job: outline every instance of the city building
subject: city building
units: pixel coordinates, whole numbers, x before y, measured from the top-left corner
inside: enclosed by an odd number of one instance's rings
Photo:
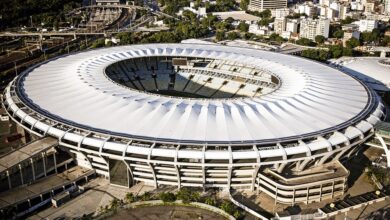
[[[375,3],[373,2],[367,2],[365,5],[364,11],[366,12],[364,13],[371,13],[375,12]]]
[[[274,23],[274,31],[275,33],[280,34],[285,31],[286,27],[286,18],[275,18]]]
[[[298,27],[299,21],[296,19],[288,19],[286,23],[286,31],[293,33],[298,33]]]
[[[277,18],[283,18],[289,15],[290,13],[290,9],[288,8],[279,8],[281,9],[276,9],[272,11],[274,13],[274,17]]]
[[[360,36],[360,32],[359,31],[349,30],[348,31],[344,31],[343,39],[343,43],[345,47],[347,41],[352,38],[356,38],[355,39],[359,40]]]
[[[346,19],[348,13],[349,7],[347,5],[343,4],[341,4],[340,7],[338,14],[338,18],[343,20]]]
[[[340,162],[354,154],[360,145],[373,135],[373,128],[384,116],[382,103],[374,91],[357,80],[335,68],[295,56],[245,48],[198,44],[144,44],[85,51],[62,57],[56,57],[23,72],[5,88],[2,104],[11,119],[28,132],[37,137],[55,139],[56,149],[69,152],[79,166],[94,170],[98,174],[108,178],[111,184],[129,187],[139,182],[156,187],[167,185],[182,187],[194,187],[241,188],[262,192],[274,198],[276,203],[288,204],[317,202],[329,198],[339,197],[344,194],[349,173]],[[5,184],[8,177],[3,175]]]
[[[390,14],[390,0],[384,0],[383,4],[384,2],[384,12],[388,14]]]
[[[307,18],[305,19],[301,19],[300,24],[300,37],[307,38],[313,40],[315,39],[315,36],[320,35],[326,37],[324,38],[328,38],[329,34],[329,32],[330,20],[326,18],[322,18],[316,19]]]
[[[249,4],[248,9],[252,11],[262,11],[268,9],[272,10],[275,9],[287,8],[287,0],[250,0]]]
[[[378,27],[378,21],[376,20],[360,20],[355,23],[358,23],[359,27],[359,31],[362,32],[370,32],[374,29]]]
[[[256,23],[252,23],[254,24],[250,24],[248,31],[250,33],[252,33],[258,35],[268,35],[269,31],[270,31],[268,27],[264,26],[260,26]]]

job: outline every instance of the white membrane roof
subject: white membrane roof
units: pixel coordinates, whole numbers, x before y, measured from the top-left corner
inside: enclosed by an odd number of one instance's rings
[[[234,47],[194,44],[149,44],[115,47],[78,53],[53,60],[34,68],[20,79],[18,87],[23,99],[36,110],[53,119],[84,128],[109,134],[157,140],[184,142],[246,143],[285,138],[320,134],[327,130],[337,130],[355,123],[355,118],[364,117],[368,114],[365,110],[371,98],[363,85],[349,76],[337,70],[322,64],[296,57],[277,53]],[[281,79],[281,87],[269,94],[254,98],[218,99],[194,99],[163,96],[141,92],[129,89],[112,82],[104,73],[106,67],[121,60],[145,56],[178,56],[205,57],[238,62],[270,71]]]

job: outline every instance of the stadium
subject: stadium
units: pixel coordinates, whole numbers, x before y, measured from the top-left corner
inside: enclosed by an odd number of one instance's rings
[[[25,71],[9,84],[3,95],[3,106],[13,120],[34,136],[39,137],[51,136],[58,139],[58,147],[72,155],[78,165],[95,170],[99,174],[108,178],[112,184],[129,187],[140,181],[155,186],[171,185],[179,187],[228,188],[243,188],[265,193],[281,203],[292,204],[300,202],[308,203],[343,195],[349,173],[342,163],[356,151],[373,133],[373,126],[384,118],[384,110],[379,97],[370,89],[359,81],[335,68],[297,57],[253,49],[205,44],[148,44],[114,47],[77,53],[49,60]]]

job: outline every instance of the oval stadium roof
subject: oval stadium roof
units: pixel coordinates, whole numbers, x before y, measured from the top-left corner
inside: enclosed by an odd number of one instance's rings
[[[156,140],[165,140],[181,142],[200,142],[247,143],[314,135],[346,127],[367,116],[370,112],[371,99],[369,91],[359,82],[348,75],[328,66],[301,58],[277,53],[234,47],[194,44],[150,44],[144,45],[124,46],[88,51],[57,58],[29,71],[19,79],[18,86],[23,98],[31,107],[50,118],[76,126],[110,134]],[[243,64],[268,70],[281,79],[281,85],[276,91],[262,96],[230,99],[194,99],[164,96],[131,90],[112,82],[104,73],[106,67],[121,60],[149,56],[175,56],[202,57],[239,62]]]

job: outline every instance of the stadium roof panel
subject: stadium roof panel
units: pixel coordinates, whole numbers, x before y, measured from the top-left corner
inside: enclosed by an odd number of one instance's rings
[[[279,140],[291,137],[297,138],[317,135],[347,127],[367,117],[375,103],[372,102],[372,95],[362,84],[346,74],[322,64],[292,56],[269,52],[243,48],[195,44],[150,44],[146,45],[121,46],[78,53],[52,60],[28,72],[18,80],[18,90],[23,100],[37,111],[55,120],[79,127],[108,134],[152,140],[205,143],[260,143],[267,140]],[[172,97],[142,92],[123,87],[109,79],[104,72],[107,66],[122,60],[149,56],[167,56],[200,57],[232,61],[267,70],[281,79],[281,85],[277,90],[259,97],[252,98],[248,97],[229,99],[196,99]]]

